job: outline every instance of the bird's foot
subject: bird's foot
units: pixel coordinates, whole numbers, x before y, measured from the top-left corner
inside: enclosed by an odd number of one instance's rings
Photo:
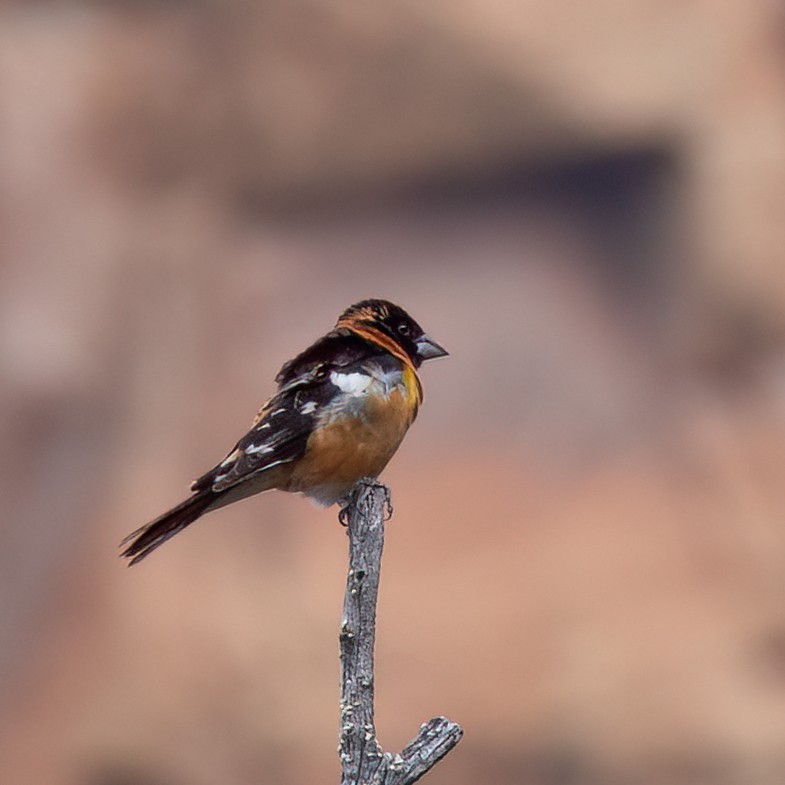
[[[380,489],[384,492],[384,520],[387,521],[392,517],[393,509],[390,488],[373,477],[364,477],[357,481],[349,493],[339,503],[341,507],[338,516],[339,522],[342,526],[347,527],[349,522],[349,516],[352,508],[357,502],[362,491]]]
[[[348,527],[349,521],[349,515],[351,504],[351,502],[348,497],[346,500],[340,500],[341,507],[338,514],[338,518],[340,525],[344,527]]]

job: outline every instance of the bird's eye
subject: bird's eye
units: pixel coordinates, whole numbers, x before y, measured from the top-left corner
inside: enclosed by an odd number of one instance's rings
[[[403,335],[408,335],[410,331],[409,328],[408,324],[404,323],[400,323],[397,328],[399,333]]]

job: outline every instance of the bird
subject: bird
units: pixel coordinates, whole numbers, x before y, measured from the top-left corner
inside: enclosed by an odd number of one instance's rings
[[[258,412],[250,428],[221,462],[193,482],[190,497],[129,535],[121,542],[122,554],[132,566],[207,513],[247,497],[273,489],[302,494],[324,508],[338,503],[344,509],[353,486],[362,478],[375,479],[390,461],[417,415],[424,395],[417,371],[425,360],[447,356],[448,352],[425,333],[418,323],[400,306],[383,299],[365,299],[343,310],[333,328],[298,355],[284,364],[276,376],[277,390]]]

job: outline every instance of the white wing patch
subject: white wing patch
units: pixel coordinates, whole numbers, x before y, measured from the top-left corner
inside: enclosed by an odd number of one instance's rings
[[[255,445],[251,444],[246,447],[244,451],[247,455],[256,454],[265,454],[270,453],[274,451],[274,447],[270,446],[267,444]]]
[[[359,372],[345,373],[340,373],[333,371],[330,375],[331,382],[343,392],[349,395],[358,396],[365,395],[373,381],[373,377]]]
[[[313,413],[317,407],[317,403],[314,401],[308,401],[300,407],[300,414],[307,415]]]

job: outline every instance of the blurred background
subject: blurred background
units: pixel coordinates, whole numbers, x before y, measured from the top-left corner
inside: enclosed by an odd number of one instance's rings
[[[377,716],[381,743],[397,751],[429,717],[443,713],[466,727],[464,742],[428,776],[431,785],[783,785],[785,773],[785,8],[772,0],[403,1],[300,0],[104,1],[6,0],[0,12],[0,781],[9,785],[307,785],[338,780],[338,632],[348,543],[334,515],[286,494],[260,496],[208,517],[131,571],[116,556],[120,538],[186,496],[190,480],[220,460],[248,425],[282,362],[330,327],[343,307],[377,295],[401,302],[452,355],[423,369],[426,400],[418,421],[384,476],[394,492],[378,613]]]

